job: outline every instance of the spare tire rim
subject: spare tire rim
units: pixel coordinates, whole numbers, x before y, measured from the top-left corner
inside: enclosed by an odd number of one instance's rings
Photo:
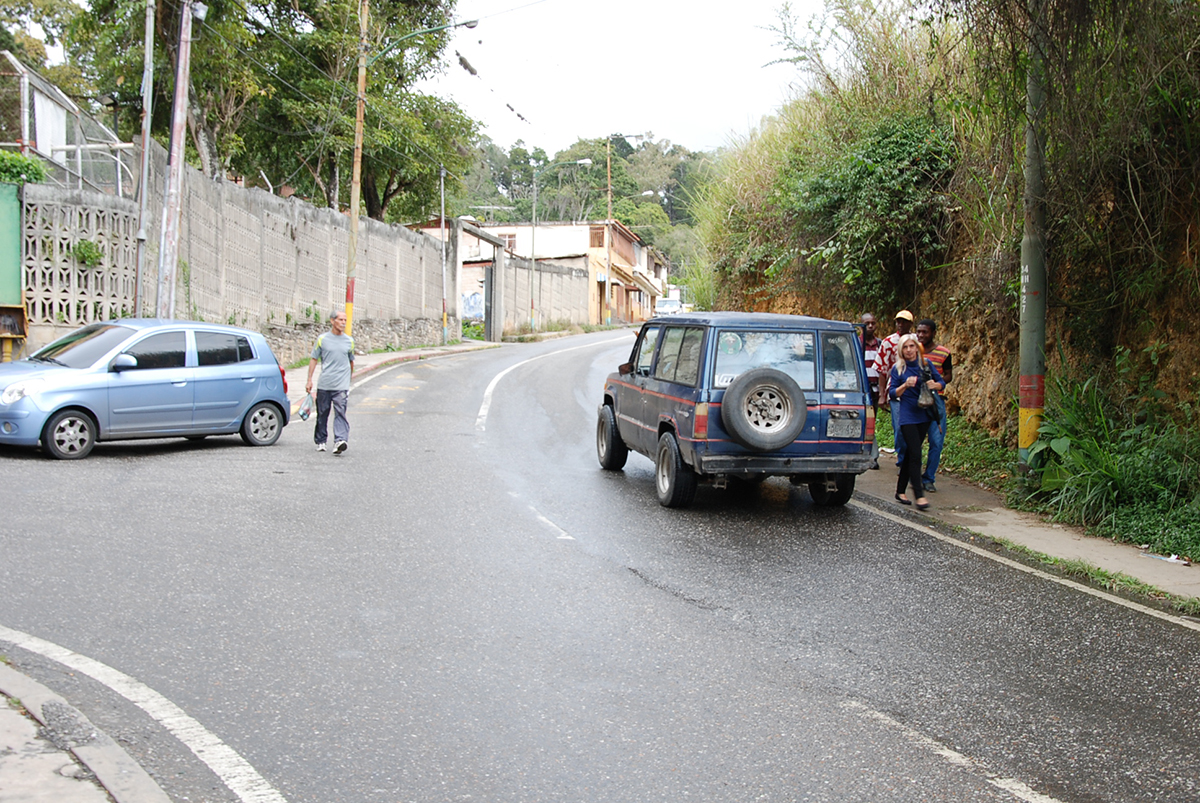
[[[755,389],[747,395],[745,407],[747,422],[757,430],[765,432],[773,432],[786,427],[792,417],[792,405],[790,399],[776,387],[770,386]]]

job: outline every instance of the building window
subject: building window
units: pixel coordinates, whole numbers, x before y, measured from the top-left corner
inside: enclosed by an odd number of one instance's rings
[[[505,250],[512,252],[515,252],[516,246],[516,233],[512,234],[506,234],[502,235]]]
[[[605,244],[604,240],[605,234],[605,226],[592,226],[590,229],[590,248],[603,248]]]

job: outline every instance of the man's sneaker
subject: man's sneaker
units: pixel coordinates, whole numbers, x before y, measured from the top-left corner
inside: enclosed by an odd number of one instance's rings
[[[924,488],[927,492],[932,493],[937,493],[937,487],[932,483],[925,483]]]
[[[339,455],[345,452],[348,447],[347,441],[338,441],[334,448],[334,454]]]
[[[327,450],[326,443],[320,443],[316,445],[316,451],[323,452]]]

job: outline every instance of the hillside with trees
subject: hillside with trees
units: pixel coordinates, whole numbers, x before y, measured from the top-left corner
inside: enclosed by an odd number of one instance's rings
[[[709,282],[721,289],[716,306],[817,314],[852,320],[871,310],[889,331],[892,313],[901,308],[938,320],[940,338],[956,355],[950,406],[1012,445],[1015,433],[1027,82],[1032,9],[1043,13],[1046,98],[1044,126],[1047,265],[1047,405],[1034,488],[1051,510],[1163,550],[1194,554],[1200,544],[1194,500],[1200,498],[1200,453],[1194,400],[1200,368],[1198,245],[1200,231],[1200,6],[1168,0],[1028,0],[939,0],[929,3],[830,0],[825,18],[806,27],[784,15],[776,29],[787,60],[794,63],[806,89],[737,147],[724,154],[696,212]]]

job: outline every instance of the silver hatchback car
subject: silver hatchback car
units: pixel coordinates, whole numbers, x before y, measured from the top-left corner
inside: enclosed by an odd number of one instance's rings
[[[0,444],[41,446],[49,455],[61,459],[85,458],[98,441],[174,437],[197,439],[212,435],[239,433],[249,446],[266,446],[276,443],[290,416],[284,372],[261,333],[235,327],[178,320],[124,319],[88,325],[63,337],[25,359],[0,365]]]

